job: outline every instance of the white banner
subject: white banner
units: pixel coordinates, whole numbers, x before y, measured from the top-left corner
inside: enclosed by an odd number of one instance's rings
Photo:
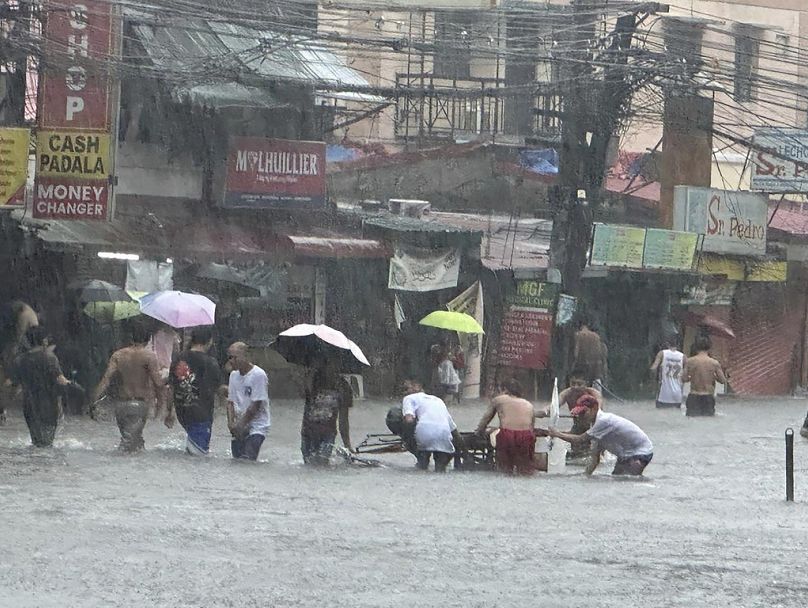
[[[435,250],[401,246],[396,248],[394,256],[390,261],[388,288],[396,290],[424,292],[456,287],[458,282],[460,263],[460,250],[455,248]]]
[[[127,262],[127,274],[125,287],[127,292],[146,293],[169,290],[173,290],[173,263],[163,262],[159,262],[151,260],[132,260]]]

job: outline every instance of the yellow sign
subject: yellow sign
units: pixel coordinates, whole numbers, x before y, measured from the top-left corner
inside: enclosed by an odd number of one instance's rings
[[[24,204],[25,185],[27,180],[28,154],[30,138],[30,133],[28,129],[20,128],[0,128],[0,207]]]
[[[765,262],[752,262],[748,263],[746,280],[756,282],[785,282],[787,278],[787,261],[767,261]]]
[[[712,254],[703,254],[700,262],[699,273],[710,275],[720,275],[731,281],[768,282],[785,282],[787,277],[787,261],[767,261],[743,260]]]
[[[37,135],[37,176],[42,177],[69,177],[83,179],[108,179],[110,172],[110,135],[105,132],[93,132],[89,131],[75,132],[51,131],[39,131]]]
[[[699,273],[709,275],[721,275],[732,281],[745,281],[746,269],[743,261],[714,254],[703,254],[700,260]]]

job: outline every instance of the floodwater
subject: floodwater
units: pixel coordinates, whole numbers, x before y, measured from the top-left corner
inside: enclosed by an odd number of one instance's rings
[[[434,607],[502,607],[803,606],[808,602],[808,441],[796,436],[796,503],[784,503],[784,428],[798,428],[805,413],[805,400],[782,400],[720,403],[716,419],[687,419],[676,411],[656,411],[651,403],[609,404],[609,409],[633,419],[648,432],[657,448],[644,480],[613,480],[603,465],[591,480],[581,476],[581,468],[568,467],[566,475],[516,479],[480,472],[425,474],[412,469],[413,458],[406,454],[377,456],[389,466],[371,469],[343,464],[326,471],[303,468],[297,443],[301,406],[291,402],[274,402],[272,429],[258,464],[231,462],[225,421],[216,419],[212,457],[198,460],[182,454],[183,434],[152,421],[146,431],[147,452],[130,457],[114,453],[118,433],[114,423],[67,418],[54,450],[31,449],[19,411],[12,411],[9,427],[0,427],[0,607],[264,607],[269,606]],[[358,401],[352,416],[352,435],[356,443],[368,432],[384,432],[385,403]],[[483,408],[479,402],[451,408],[461,430],[472,430]]]

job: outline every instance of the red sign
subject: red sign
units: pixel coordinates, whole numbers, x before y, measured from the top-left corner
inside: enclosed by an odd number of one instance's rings
[[[112,14],[113,3],[108,0],[50,0],[46,5],[46,20],[44,30],[45,50],[45,69],[41,77],[39,101],[39,125],[43,127],[110,130],[111,87],[108,76],[99,66],[99,62],[107,62],[109,57],[116,54]]]
[[[109,197],[109,185],[107,181],[95,180],[73,180],[58,178],[39,177],[36,182],[33,215],[36,219],[44,219],[106,220]]]
[[[324,206],[326,198],[325,159],[326,143],[246,137],[239,137],[232,140],[227,163],[227,170],[223,206],[228,207],[271,208],[311,208]]]
[[[510,311],[506,313],[502,323],[499,353],[499,362],[503,365],[531,369],[546,369],[550,362],[553,315],[549,312],[545,312],[535,309],[512,307]]]

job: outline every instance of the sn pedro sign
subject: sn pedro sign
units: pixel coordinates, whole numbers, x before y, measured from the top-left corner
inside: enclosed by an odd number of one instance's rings
[[[752,256],[763,256],[766,252],[768,213],[766,198],[755,193],[686,186],[676,186],[674,190],[674,229],[704,235],[704,251],[729,254]]]

